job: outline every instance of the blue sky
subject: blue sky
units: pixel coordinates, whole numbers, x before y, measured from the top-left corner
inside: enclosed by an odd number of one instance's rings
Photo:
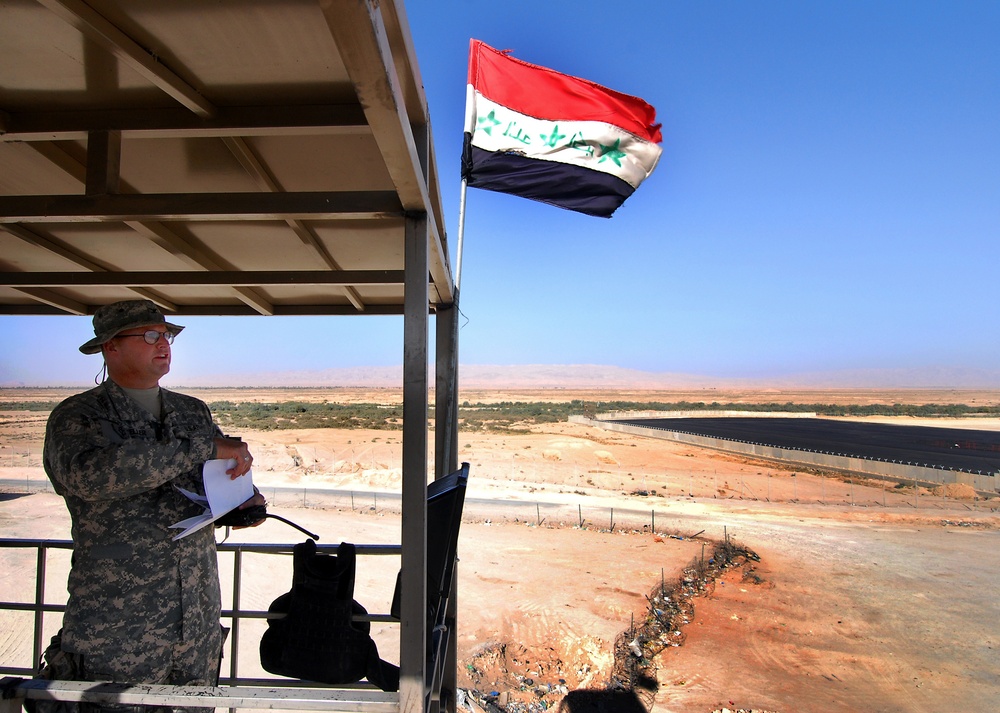
[[[1000,362],[998,279],[1000,245],[1000,3],[898,1],[762,2],[653,0],[637,3],[412,0],[405,6],[429,103],[452,250],[457,238],[460,157],[469,38],[512,51],[514,56],[642,97],[655,107],[663,127],[663,155],[655,172],[609,221],[474,188],[468,195],[462,281],[461,362],[467,364],[604,364],[649,371],[760,378],[829,370],[946,368],[996,371]],[[187,318],[188,331],[175,344],[174,383],[188,375],[397,364],[402,361],[401,318]],[[89,318],[22,318],[0,317],[0,380],[89,382],[100,363],[75,351],[92,333]]]

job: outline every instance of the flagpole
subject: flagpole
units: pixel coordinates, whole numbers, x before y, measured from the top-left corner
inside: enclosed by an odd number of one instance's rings
[[[465,218],[467,186],[467,179],[463,178],[461,182],[459,213],[456,262],[455,277],[455,302],[457,305],[460,289],[464,240]]]

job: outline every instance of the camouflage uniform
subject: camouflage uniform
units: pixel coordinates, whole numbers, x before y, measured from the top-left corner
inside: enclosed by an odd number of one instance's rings
[[[202,401],[162,389],[162,418],[157,420],[110,380],[97,387],[65,400],[53,410],[48,422],[44,450],[44,467],[57,493],[63,496],[72,519],[73,561],[68,583],[69,599],[63,622],[62,649],[83,666],[81,679],[139,683],[216,685],[222,644],[220,586],[213,528],[202,529],[176,542],[170,539],[180,531],[168,526],[203,511],[174,487],[202,493],[201,465],[215,454],[213,439],[222,435]]]

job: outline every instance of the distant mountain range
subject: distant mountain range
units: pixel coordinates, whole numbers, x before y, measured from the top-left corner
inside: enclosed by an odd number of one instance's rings
[[[460,367],[460,389],[590,389],[597,390],[786,389],[934,389],[989,390],[1000,389],[1000,370],[943,367],[900,369],[873,369],[809,372],[767,376],[736,377],[645,371],[614,366],[578,364],[562,365],[495,365],[465,364]],[[400,388],[403,382],[402,365],[282,371],[232,372],[195,376],[172,374],[166,383],[173,387],[343,387]],[[90,384],[56,383],[29,383],[12,379],[0,380],[0,389],[30,386],[86,386]],[[433,364],[429,376],[433,380]]]
[[[1000,389],[1000,370],[949,368],[874,369],[810,372],[783,375],[739,378],[664,372],[651,372],[604,365],[486,365],[470,364],[460,366],[460,388],[670,389],[737,388],[909,388]],[[396,388],[402,385],[402,366],[375,366],[314,370],[216,374],[184,379],[183,386],[212,387],[359,387]]]

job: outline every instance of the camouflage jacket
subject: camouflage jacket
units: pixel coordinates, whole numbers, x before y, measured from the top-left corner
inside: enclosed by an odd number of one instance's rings
[[[73,559],[68,585],[69,599],[63,622],[63,649],[85,655],[110,650],[145,659],[170,656],[171,646],[181,642],[194,643],[216,657],[221,647],[220,622],[221,607],[217,557],[213,527],[202,529],[176,542],[170,539],[180,531],[169,526],[203,511],[174,487],[204,493],[200,468],[214,453],[213,438],[222,435],[203,401],[162,389],[162,419],[156,420],[110,380],[97,387],[67,399],[54,409],[48,421],[44,447],[44,468],[57,493],[63,496],[72,519]]]

